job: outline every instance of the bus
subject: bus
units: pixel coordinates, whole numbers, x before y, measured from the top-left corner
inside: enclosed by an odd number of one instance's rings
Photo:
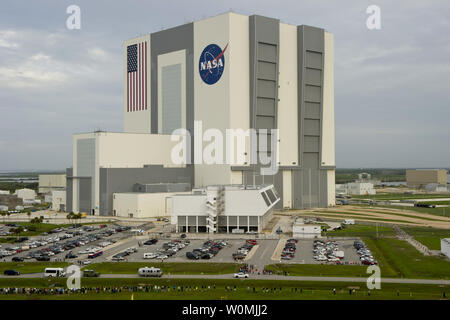
[[[92,259],[97,257],[103,254],[103,251],[97,251],[97,252],[89,254],[88,257],[88,259]]]
[[[64,269],[62,268],[45,268],[44,277],[64,277],[65,275]]]

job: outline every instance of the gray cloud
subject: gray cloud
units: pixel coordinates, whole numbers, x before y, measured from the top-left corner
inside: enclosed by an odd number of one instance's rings
[[[0,170],[13,169],[62,169],[72,164],[72,133],[90,131],[99,128],[115,131],[122,131],[122,44],[125,39],[232,10],[244,14],[259,14],[278,18],[287,23],[313,25],[322,27],[335,34],[335,75],[336,161],[338,167],[450,167],[449,89],[450,77],[450,21],[447,14],[450,8],[448,1],[410,1],[403,3],[392,1],[290,1],[155,1],[147,2],[135,0],[125,2],[97,1],[2,1],[3,9],[0,13],[0,150]],[[81,7],[82,30],[70,31],[65,28],[66,7],[74,3]],[[366,28],[366,9],[369,4],[380,5],[382,17],[382,30],[371,31]]]

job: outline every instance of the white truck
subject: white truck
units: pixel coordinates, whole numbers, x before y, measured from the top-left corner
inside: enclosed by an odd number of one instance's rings
[[[152,267],[142,267],[144,268],[139,268],[138,271],[139,276],[148,277],[161,277],[163,273],[161,269]]]
[[[355,224],[355,220],[353,219],[345,219],[343,223],[346,225],[353,225]]]

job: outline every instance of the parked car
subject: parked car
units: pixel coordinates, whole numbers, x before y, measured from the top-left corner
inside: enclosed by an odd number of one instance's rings
[[[99,277],[100,275],[101,274],[93,270],[83,270],[83,277]]]
[[[24,260],[24,258],[20,257],[13,257],[12,260],[14,262],[23,262]]]
[[[193,252],[187,252],[186,255],[187,258],[193,260],[198,260],[200,258],[199,255]]]
[[[9,270],[5,270],[4,273],[4,275],[12,276],[16,276],[20,275],[20,272],[15,270],[7,269]]]
[[[152,245],[157,243],[159,241],[156,239],[150,239],[146,241],[145,240],[144,245]]]
[[[233,277],[236,278],[248,278],[249,276],[248,274],[243,272],[238,272],[240,273],[235,273]]]

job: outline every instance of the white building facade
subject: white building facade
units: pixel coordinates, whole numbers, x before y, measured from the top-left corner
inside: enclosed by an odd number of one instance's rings
[[[285,24],[276,19],[254,15],[250,16],[228,13],[218,16],[145,35],[125,41],[123,46],[124,114],[124,133],[98,132],[75,135],[73,141],[73,167],[67,170],[67,210],[98,215],[113,215],[114,209],[121,206],[113,198],[114,194],[133,192],[133,185],[137,183],[189,183],[193,189],[213,185],[273,185],[281,198],[275,208],[298,208],[327,207],[335,204],[334,97],[334,35],[320,28]],[[216,160],[210,163],[196,156],[205,154],[217,137],[208,135],[208,129],[215,129],[224,139],[214,154]],[[245,137],[242,149],[228,144],[229,130],[247,131],[256,130],[255,136]],[[185,129],[189,136],[177,132],[178,141],[186,140],[186,153],[182,154],[183,163],[174,162],[173,151],[179,144],[171,135],[174,129]],[[268,143],[266,149],[260,146],[267,141],[262,130],[278,130],[278,137],[273,134],[274,145]],[[261,167],[277,167],[273,174],[262,174]],[[120,214],[135,214],[121,207]],[[259,147],[251,148],[251,141],[258,141]],[[272,163],[262,161],[264,156],[270,157]],[[125,201],[132,196],[119,196]]]

